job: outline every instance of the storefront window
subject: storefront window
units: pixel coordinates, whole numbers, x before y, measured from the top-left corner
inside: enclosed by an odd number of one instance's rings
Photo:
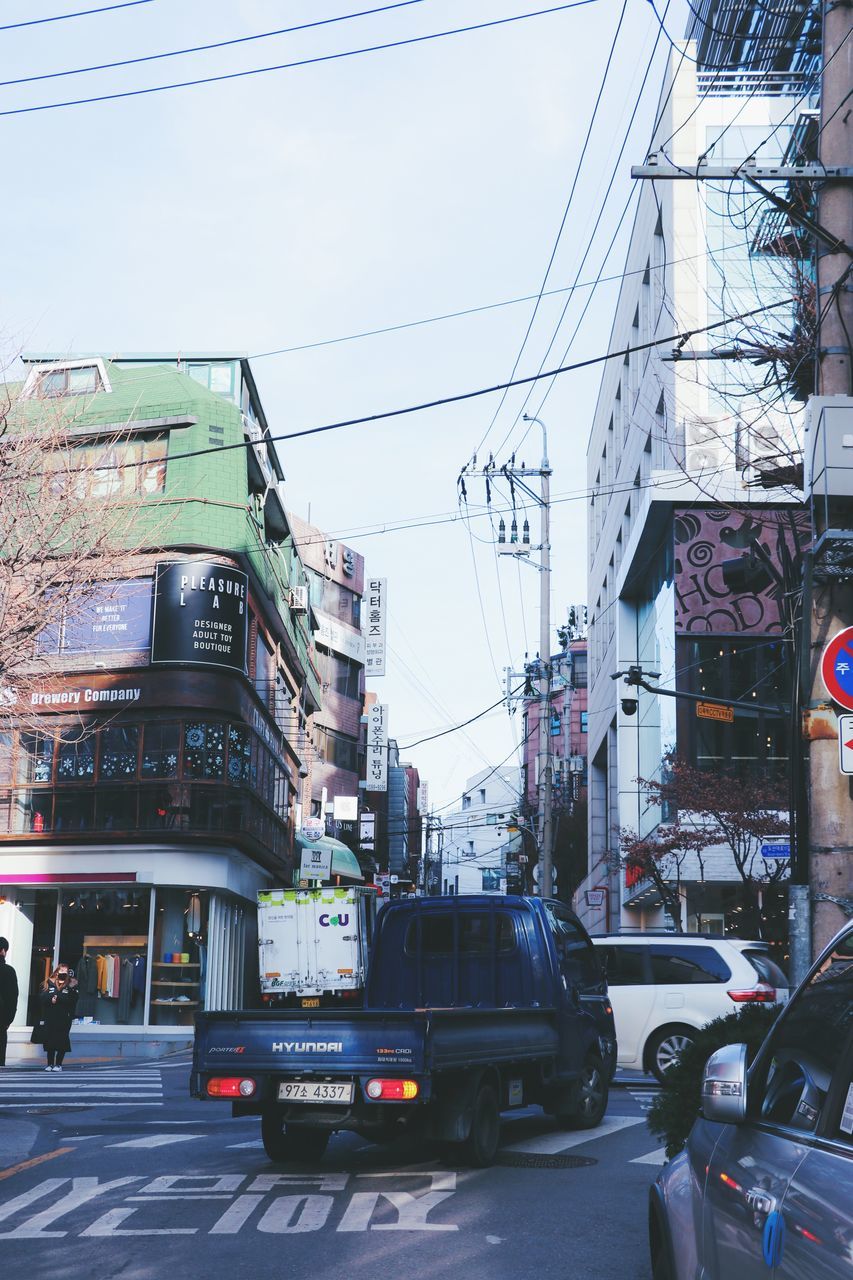
[[[146,778],[174,778],[178,776],[178,766],[180,727],[177,723],[145,724],[141,768],[141,777]]]
[[[94,774],[95,736],[93,731],[80,728],[63,731],[59,740],[57,758],[57,782],[65,782],[91,778]]]
[[[141,1025],[144,1021],[144,995],[149,959],[147,952],[150,905],[150,889],[123,888],[70,889],[63,892],[58,960],[74,968],[79,984],[77,1018],[97,1024]]]
[[[225,743],[225,726],[220,723],[195,722],[186,724],[184,732],[184,776],[191,778],[219,779],[223,777],[224,771]]]
[[[52,770],[54,746],[53,738],[37,733],[22,733],[20,736],[17,775],[17,783],[49,783],[52,779]]]
[[[55,799],[54,820],[54,831],[59,832],[70,832],[90,830],[94,828],[94,790],[86,791],[58,792]]]
[[[228,750],[229,754],[228,769],[228,778],[230,782],[235,783],[249,780],[251,769],[251,751],[250,734],[248,729],[237,725],[229,725],[228,736]]]
[[[100,767],[99,776],[103,779],[116,779],[136,776],[139,734],[138,726],[114,726],[101,731]]]

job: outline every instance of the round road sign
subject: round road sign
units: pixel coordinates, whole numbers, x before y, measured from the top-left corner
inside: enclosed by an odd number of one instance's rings
[[[848,627],[837,633],[826,646],[821,661],[821,674],[825,685],[832,699],[848,710],[853,710],[853,627]]]

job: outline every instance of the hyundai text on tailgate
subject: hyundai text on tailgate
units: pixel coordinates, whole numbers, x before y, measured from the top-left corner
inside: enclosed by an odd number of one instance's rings
[[[489,1163],[497,1150],[501,1111],[537,1104],[567,1127],[596,1127],[605,1113],[616,1048],[612,1011],[593,947],[578,919],[561,903],[518,897],[434,897],[389,903],[379,914],[363,1009],[268,1009],[197,1014],[191,1092],[202,1100],[230,1100],[234,1115],[259,1114],[265,1151],[273,1161],[319,1159],[334,1131],[350,1130],[374,1141],[388,1141],[405,1129],[456,1147],[458,1155],[475,1166]]]

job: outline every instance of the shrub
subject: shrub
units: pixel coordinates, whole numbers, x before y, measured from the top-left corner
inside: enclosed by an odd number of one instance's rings
[[[752,1061],[781,1007],[750,1004],[737,1011],[715,1019],[695,1033],[695,1038],[680,1056],[678,1062],[667,1074],[665,1082],[653,1102],[648,1115],[648,1125],[653,1134],[665,1141],[666,1155],[671,1158],[682,1149],[700,1109],[702,1077],[707,1060],[716,1050],[728,1044],[745,1043],[747,1047],[747,1061]]]

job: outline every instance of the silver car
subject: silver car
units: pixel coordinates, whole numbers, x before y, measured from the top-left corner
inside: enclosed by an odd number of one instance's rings
[[[728,1046],[714,1053],[706,1065],[702,1088],[702,1109],[683,1151],[665,1167],[651,1191],[649,1226],[654,1280],[853,1280],[853,921],[835,937],[777,1020],[748,1072],[745,1045]]]

